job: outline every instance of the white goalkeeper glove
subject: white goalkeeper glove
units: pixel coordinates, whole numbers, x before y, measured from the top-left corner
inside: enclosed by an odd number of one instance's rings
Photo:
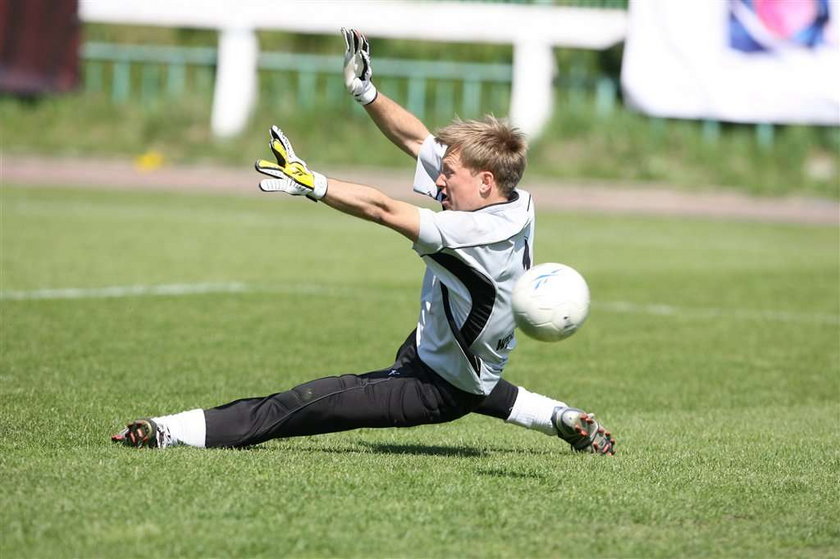
[[[260,183],[260,189],[265,192],[283,192],[296,196],[304,195],[314,201],[321,199],[326,195],[328,185],[326,176],[310,170],[304,161],[297,157],[288,139],[278,127],[272,126],[270,130],[270,140],[269,145],[278,163],[261,159],[255,162],[255,170],[274,178],[270,179],[263,179]]]
[[[372,71],[370,60],[370,48],[367,39],[358,30],[343,28],[341,30],[344,37],[346,47],[344,59],[344,73],[345,85],[349,93],[362,105],[366,105],[374,101],[377,95],[377,90],[371,81]]]

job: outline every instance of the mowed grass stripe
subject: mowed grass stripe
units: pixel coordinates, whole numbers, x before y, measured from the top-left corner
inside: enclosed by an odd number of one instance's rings
[[[239,282],[221,284],[211,283],[155,285],[108,286],[95,288],[61,288],[17,291],[0,291],[0,300],[22,301],[33,300],[63,300],[155,296],[183,296],[219,293],[276,293],[368,297],[384,295],[381,290],[358,287],[337,288],[333,286],[313,284],[278,287],[251,285]],[[741,320],[775,320],[791,322],[835,325],[840,324],[840,316],[826,313],[802,313],[766,310],[707,308],[689,308],[660,304],[643,305],[624,301],[593,301],[593,307],[609,312],[640,314],[700,319],[719,318],[729,318]]]

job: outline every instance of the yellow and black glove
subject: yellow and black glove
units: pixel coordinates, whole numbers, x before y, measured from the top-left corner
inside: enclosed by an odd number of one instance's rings
[[[272,126],[270,130],[270,147],[276,159],[277,163],[261,159],[255,162],[256,170],[273,178],[260,181],[260,189],[266,192],[284,192],[296,196],[304,195],[315,201],[324,197],[328,187],[327,177],[322,174],[312,171],[307,167],[305,162],[297,157],[288,139],[277,126]]]

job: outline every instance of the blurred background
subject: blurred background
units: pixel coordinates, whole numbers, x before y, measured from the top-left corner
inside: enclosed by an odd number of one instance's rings
[[[8,166],[22,156],[131,160],[138,170],[152,171],[174,165],[208,163],[246,168],[265,151],[265,130],[274,122],[286,129],[305,158],[316,166],[407,166],[403,156],[375,131],[363,110],[347,96],[343,85],[341,24],[359,28],[370,37],[375,84],[419,116],[433,130],[456,115],[468,119],[488,112],[513,118],[532,138],[529,178],[607,181],[619,188],[640,183],[684,190],[726,189],[761,195],[799,195],[840,199],[840,50],[837,30],[838,4],[830,0],[717,0],[695,3],[660,0],[547,0],[435,2],[170,1],[118,2],[107,0],[0,0],[0,147]]]

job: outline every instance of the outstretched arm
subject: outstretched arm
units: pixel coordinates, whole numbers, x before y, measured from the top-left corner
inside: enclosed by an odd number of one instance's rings
[[[385,226],[401,234],[413,242],[417,241],[420,228],[420,215],[419,208],[411,204],[393,199],[373,187],[341,181],[330,177],[326,194],[321,200],[329,206],[344,213]]]
[[[418,118],[403,107],[377,90],[371,81],[372,73],[369,42],[358,30],[342,28],[342,33],[345,41],[344,74],[346,88],[356,101],[363,105],[370,116],[377,126],[390,141],[413,158],[417,157],[423,142],[429,134],[428,129]]]
[[[413,158],[417,158],[422,145],[429,133],[425,125],[414,115],[397,103],[379,92],[375,100],[365,106],[366,111],[383,134],[393,143]]]
[[[283,192],[297,196],[305,196],[315,201],[321,200],[331,207],[344,213],[383,225],[396,231],[415,242],[419,238],[420,224],[420,216],[419,207],[393,199],[373,187],[328,178],[320,173],[310,170],[304,161],[297,157],[289,140],[278,127],[271,126],[269,144],[277,163],[260,159],[255,164],[256,170],[271,177],[260,182],[260,188],[267,192]]]

